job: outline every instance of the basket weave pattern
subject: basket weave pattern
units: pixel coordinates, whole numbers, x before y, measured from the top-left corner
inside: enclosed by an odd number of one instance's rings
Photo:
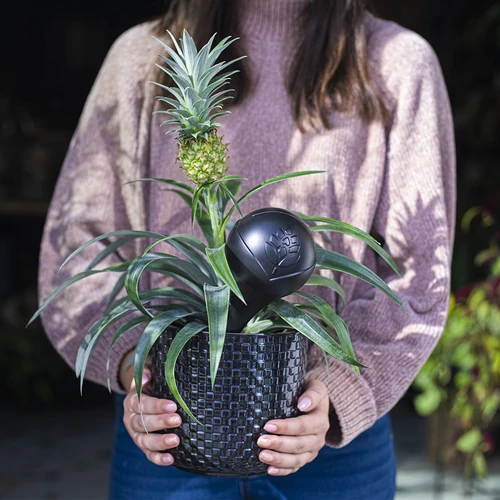
[[[260,449],[255,442],[264,432],[263,427],[268,420],[296,416],[300,413],[296,405],[303,388],[307,356],[308,341],[300,333],[266,334],[239,334],[227,333],[224,348],[213,391],[211,386],[208,332],[201,332],[188,342],[179,356],[176,366],[176,379],[179,392],[192,412],[203,425],[196,424],[180,407],[178,411],[184,423],[179,427],[168,431],[176,433],[180,439],[180,445],[172,450],[174,465],[180,469],[201,474],[221,476],[252,476],[266,473],[267,466],[258,459]],[[165,381],[164,365],[168,349],[176,330],[168,329],[156,342],[152,351],[152,375],[151,392],[154,397],[173,399]]]

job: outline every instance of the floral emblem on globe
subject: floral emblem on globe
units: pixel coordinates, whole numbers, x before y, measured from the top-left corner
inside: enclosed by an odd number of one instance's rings
[[[298,237],[293,231],[291,227],[289,227],[284,230],[280,228],[276,233],[272,233],[269,237],[269,240],[265,242],[265,253],[269,260],[274,266],[272,273],[274,275],[277,269],[281,267],[287,267],[297,262],[300,258],[300,246],[298,241]]]

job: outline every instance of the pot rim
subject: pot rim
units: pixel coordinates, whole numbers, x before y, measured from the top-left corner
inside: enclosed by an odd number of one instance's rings
[[[294,330],[290,332],[263,332],[255,333],[233,332],[226,332],[226,335],[236,335],[249,336],[247,337],[254,336],[260,336],[283,335],[294,335],[298,333],[301,333],[296,330]],[[209,335],[209,330],[202,330],[196,335],[203,334],[201,333]],[[180,330],[180,327],[175,326],[174,328],[177,330]]]

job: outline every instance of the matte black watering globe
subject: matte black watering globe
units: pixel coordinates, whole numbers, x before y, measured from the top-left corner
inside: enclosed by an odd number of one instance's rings
[[[226,243],[226,254],[229,265],[247,305],[231,293],[227,332],[238,333],[258,311],[278,298],[284,297],[300,289],[308,280],[315,268],[316,260],[315,243],[307,224],[294,214],[284,209],[271,207],[255,210],[236,222],[228,235]]]

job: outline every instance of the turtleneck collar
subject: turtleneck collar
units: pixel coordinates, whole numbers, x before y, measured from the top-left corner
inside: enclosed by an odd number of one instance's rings
[[[281,41],[286,39],[295,34],[300,26],[300,18],[303,11],[312,0],[238,0],[240,29],[246,38],[270,41]]]

